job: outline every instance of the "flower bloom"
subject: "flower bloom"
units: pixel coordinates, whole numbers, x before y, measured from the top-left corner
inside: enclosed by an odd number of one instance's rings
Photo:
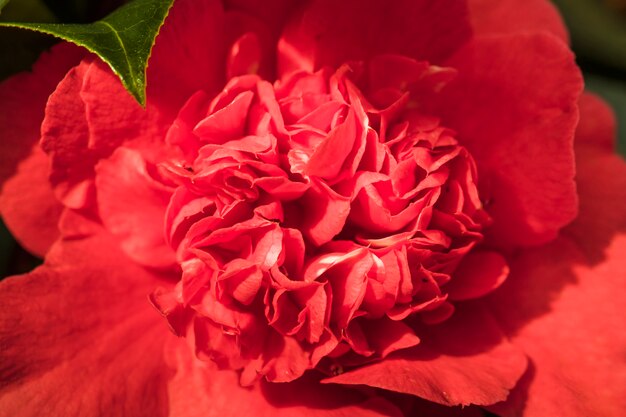
[[[625,164],[612,151],[614,120],[602,101],[582,92],[582,79],[567,45],[567,35],[553,7],[542,1],[314,1],[297,3],[275,0],[261,6],[252,1],[177,0],[158,38],[148,68],[148,108],[139,108],[102,61],[64,43],[42,57],[31,74],[20,74],[0,86],[4,139],[0,209],[7,224],[26,248],[46,258],[43,267],[1,283],[0,344],[0,408],[12,415],[38,415],[44,407],[53,415],[171,416],[232,415],[481,415],[480,405],[500,415],[612,416],[625,406],[619,392],[626,382],[618,299],[624,295]]]

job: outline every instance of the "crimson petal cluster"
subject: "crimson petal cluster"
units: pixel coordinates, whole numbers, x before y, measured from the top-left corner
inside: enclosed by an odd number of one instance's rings
[[[613,152],[614,117],[602,101],[581,92],[583,84],[558,13],[547,0],[309,0],[176,0],[158,37],[150,60],[146,109],[136,104],[104,62],[64,43],[43,55],[32,71],[0,83],[0,183],[0,210],[4,221],[23,246],[46,259],[41,269],[0,282],[0,415],[157,416],[359,416],[370,417],[482,415],[481,406],[503,416],[616,416],[624,409],[623,337],[619,303],[624,290],[626,210],[626,164]]]
[[[158,163],[154,178],[173,190],[166,213],[166,233],[182,270],[182,279],[173,290],[158,289],[151,299],[166,317],[175,333],[183,335],[192,321],[197,354],[224,367],[243,370],[240,381],[248,386],[261,376],[276,382],[292,381],[313,367],[334,371],[383,358],[394,351],[416,345],[420,341],[414,320],[432,325],[447,319],[454,311],[446,292],[460,262],[482,239],[482,229],[490,221],[478,196],[476,167],[470,153],[455,140],[455,132],[442,126],[437,118],[420,111],[420,102],[454,77],[455,71],[396,55],[380,55],[366,62],[346,63],[337,70],[297,71],[272,84],[255,75],[235,76],[213,100],[200,90],[187,101],[167,134],[167,143],[182,150],[183,158]]]

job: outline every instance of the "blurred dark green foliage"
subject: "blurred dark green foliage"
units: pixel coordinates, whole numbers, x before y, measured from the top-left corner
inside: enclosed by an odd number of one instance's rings
[[[587,89],[603,97],[613,108],[618,118],[618,149],[622,155],[626,156],[626,0],[553,0],[561,12],[570,32],[572,47],[576,53],[579,64],[584,72]]]

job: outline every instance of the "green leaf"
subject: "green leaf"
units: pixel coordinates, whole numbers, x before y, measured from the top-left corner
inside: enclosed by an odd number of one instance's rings
[[[571,33],[573,47],[577,54],[585,59],[600,63],[622,71],[626,71],[626,17],[609,8],[605,3],[597,0],[552,0],[561,11]]]
[[[599,76],[587,73],[585,74],[586,88],[598,94],[611,105],[616,114],[618,126],[618,138],[617,147],[622,156],[626,157],[626,81],[613,79]]]
[[[103,19],[90,24],[54,24],[7,22],[0,22],[0,26],[20,28],[27,29],[51,35],[79,45],[98,55],[118,75],[125,87],[135,98],[140,104],[145,106],[146,94],[146,71],[148,59],[157,34],[165,19],[174,0],[136,0],[123,6]]]

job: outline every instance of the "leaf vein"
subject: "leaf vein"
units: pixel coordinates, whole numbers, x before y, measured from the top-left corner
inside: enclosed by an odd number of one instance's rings
[[[135,85],[135,77],[132,63],[130,62],[130,58],[127,51],[123,41],[119,35],[116,29],[110,24],[103,20],[101,20],[94,23],[98,24],[102,24],[109,28],[116,38],[119,43],[122,50],[124,54],[125,59],[127,63],[131,78],[131,82]]]

